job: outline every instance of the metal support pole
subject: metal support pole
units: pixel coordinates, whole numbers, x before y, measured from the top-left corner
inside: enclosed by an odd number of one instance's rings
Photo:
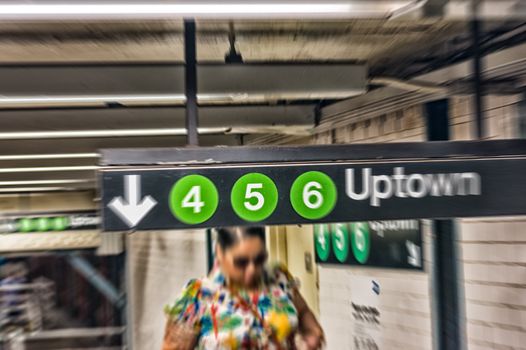
[[[184,23],[185,47],[185,79],[186,111],[187,146],[198,146],[198,120],[197,97],[197,79],[196,56],[196,29],[194,20],[185,20]]]
[[[74,253],[66,255],[68,263],[78,272],[84,277],[101,293],[114,305],[119,308],[123,308],[125,305],[125,300],[123,295],[119,291],[86,260],[82,257]]]
[[[474,99],[475,125],[475,134],[477,139],[481,139],[485,136],[483,113],[483,97],[484,89],[482,75],[482,61],[480,45],[480,22],[477,16],[479,3],[479,0],[473,0],[473,18],[471,22],[471,32],[473,40],[472,48],[473,54],[473,79]]]
[[[454,220],[446,219],[444,220],[433,220],[432,225],[434,235],[433,242],[433,264],[434,270],[432,276],[433,303],[434,315],[433,319],[434,325],[434,348],[438,350],[454,350],[463,349],[463,317],[462,306],[463,294],[460,287],[459,278],[461,274],[459,264],[455,224]],[[449,106],[448,99],[430,102],[425,104],[425,110],[428,141],[434,141],[449,140]]]

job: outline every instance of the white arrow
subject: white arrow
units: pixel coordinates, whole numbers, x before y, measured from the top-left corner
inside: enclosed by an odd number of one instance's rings
[[[409,255],[408,258],[408,263],[413,266],[418,267],[422,266],[421,265],[421,249],[419,246],[412,242],[408,240],[406,240],[406,247]]]
[[[140,179],[140,175],[125,175],[124,192],[125,200],[120,197],[115,197],[107,206],[125,222],[130,228],[136,226],[144,217],[157,203],[151,196],[145,196],[139,204],[139,199],[141,196]]]

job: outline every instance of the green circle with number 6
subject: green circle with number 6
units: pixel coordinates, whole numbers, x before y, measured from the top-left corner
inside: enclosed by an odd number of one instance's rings
[[[358,262],[362,264],[366,263],[369,257],[370,249],[370,241],[369,226],[367,222],[357,222],[351,224],[351,240],[352,250],[355,257]]]
[[[290,195],[290,201],[295,211],[304,218],[313,220],[320,219],[328,215],[334,209],[337,199],[337,192],[335,184],[329,176],[319,171],[309,171],[299,176],[294,182],[291,188]]]
[[[208,220],[213,216],[217,209],[219,201],[219,197],[217,189],[213,182],[206,177],[201,175],[189,175],[178,180],[172,188],[170,193],[169,202],[170,210],[175,217],[182,222],[188,224],[200,224]]]
[[[269,217],[275,211],[278,201],[278,191],[274,182],[266,175],[259,173],[249,173],[238,179],[234,185],[231,192],[231,200],[232,208],[239,217],[247,221],[254,222],[259,222]]]

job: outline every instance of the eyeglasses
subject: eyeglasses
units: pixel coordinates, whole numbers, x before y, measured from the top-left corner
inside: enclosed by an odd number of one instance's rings
[[[255,267],[260,267],[266,263],[268,256],[266,252],[263,253],[261,253],[252,259],[248,257],[234,257],[233,262],[234,266],[239,269],[246,269],[251,262],[253,263]]]

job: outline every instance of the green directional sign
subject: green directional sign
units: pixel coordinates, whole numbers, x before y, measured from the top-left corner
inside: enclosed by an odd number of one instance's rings
[[[338,223],[331,225],[332,240],[332,244],[333,250],[337,260],[341,262],[346,262],[349,252],[349,234],[348,225],[344,223]]]
[[[95,211],[84,211],[82,212],[62,212],[32,213],[25,216],[0,215],[0,234],[5,233],[18,233],[47,232],[51,231],[58,232],[72,230],[91,230],[99,227],[100,221],[100,217]]]
[[[213,182],[206,177],[201,175],[188,175],[176,182],[170,193],[170,208],[173,215],[182,222],[188,224],[200,224],[205,222],[213,216],[218,206],[219,201],[219,197],[217,189]]]
[[[370,241],[369,226],[367,222],[357,222],[351,224],[351,239],[352,249],[354,256],[359,263],[364,264],[366,263],[369,256],[370,250]]]
[[[314,225],[315,242],[315,246],[317,257],[322,261],[327,261],[330,251],[330,240],[329,225],[327,224]]]
[[[238,179],[234,185],[231,192],[231,200],[232,208],[239,217],[250,222],[259,222],[269,217],[274,211],[278,203],[278,191],[276,186],[272,180],[266,175],[259,173],[249,173]]]
[[[322,264],[358,266],[363,267],[375,267],[423,270],[422,232],[419,220],[388,220],[386,221],[375,221],[327,224],[314,224],[314,243],[316,251],[316,262]]]

